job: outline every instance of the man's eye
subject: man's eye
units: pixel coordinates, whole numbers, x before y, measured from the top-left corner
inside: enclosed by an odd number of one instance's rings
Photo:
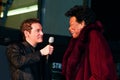
[[[39,32],[41,30],[36,30],[36,32]]]

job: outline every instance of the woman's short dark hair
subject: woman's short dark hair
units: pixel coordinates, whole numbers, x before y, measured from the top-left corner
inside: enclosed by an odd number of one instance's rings
[[[91,10],[93,9],[91,9],[87,6],[76,5],[73,7],[64,14],[68,17],[70,17],[75,16],[77,20],[78,23],[79,21],[79,23],[84,20],[86,24],[87,25],[92,23],[95,22],[96,18],[96,16],[94,12]]]

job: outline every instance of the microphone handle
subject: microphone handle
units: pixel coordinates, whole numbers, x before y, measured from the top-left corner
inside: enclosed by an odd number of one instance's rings
[[[46,57],[47,63],[49,58],[49,53]],[[48,44],[51,45],[51,43]]]
[[[46,59],[48,62],[49,55],[48,56],[47,54]]]

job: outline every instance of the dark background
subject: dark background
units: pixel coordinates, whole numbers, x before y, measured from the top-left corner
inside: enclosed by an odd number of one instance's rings
[[[102,21],[102,22],[104,26],[105,32],[105,36],[106,36],[108,40],[112,40],[113,42],[113,40],[116,41],[120,40],[120,35],[119,37],[120,33],[120,13],[119,15],[120,11],[119,13],[120,7],[120,2],[119,4],[118,0],[92,0],[91,5],[92,8],[95,12],[96,13],[99,20]]]

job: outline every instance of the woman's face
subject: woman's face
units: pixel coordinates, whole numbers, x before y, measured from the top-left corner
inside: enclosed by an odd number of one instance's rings
[[[70,27],[69,25],[69,30],[73,38],[77,38],[80,34],[81,30],[83,29],[85,25],[84,21],[83,21],[80,23],[77,22],[76,17],[72,16],[74,17],[70,17],[69,23]]]

